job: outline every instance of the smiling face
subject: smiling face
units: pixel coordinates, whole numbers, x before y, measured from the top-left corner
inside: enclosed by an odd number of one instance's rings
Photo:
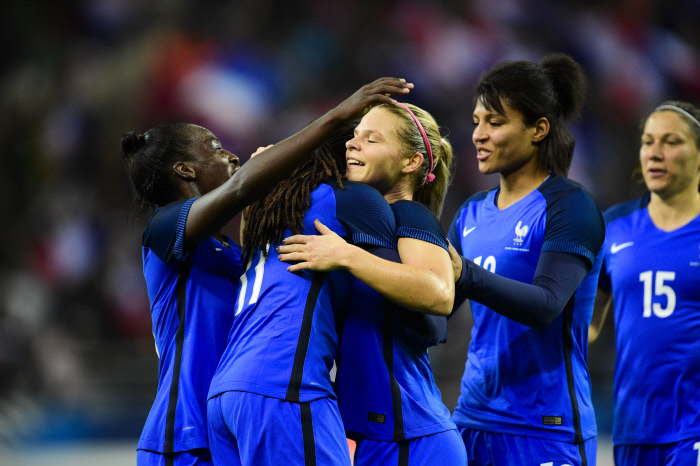
[[[641,140],[640,159],[643,176],[647,189],[665,199],[686,190],[697,191],[700,180],[700,151],[692,134],[687,122],[676,112],[668,110],[652,113],[645,123]]]
[[[354,131],[354,137],[346,143],[347,176],[349,180],[365,183],[375,188],[384,195],[395,187],[405,176],[403,170],[409,161],[409,157],[402,152],[397,130],[399,122],[397,117],[388,111],[379,107],[371,110],[364,116]]]
[[[239,168],[239,158],[223,148],[220,142],[213,133],[206,129],[201,127],[195,126],[193,129],[193,150],[195,158],[196,174],[197,183],[201,194],[205,194],[210,191],[220,186],[228,180]]]
[[[479,99],[473,113],[473,119],[474,129],[472,139],[477,151],[477,156],[480,172],[487,174],[500,173],[506,176],[517,171],[528,164],[537,164],[537,147],[532,143],[537,128],[526,126],[522,113],[510,107],[507,103],[503,102],[503,113],[499,113],[492,109],[487,109]]]

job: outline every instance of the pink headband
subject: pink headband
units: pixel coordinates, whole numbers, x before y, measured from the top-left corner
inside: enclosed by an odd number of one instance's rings
[[[409,114],[415,122],[419,130],[425,144],[430,161],[430,169],[428,174],[426,178],[426,183],[430,183],[435,180],[435,175],[432,173],[434,166],[432,150],[427,136],[422,125],[421,124],[418,119],[408,106],[400,102],[395,103],[406,109]]]

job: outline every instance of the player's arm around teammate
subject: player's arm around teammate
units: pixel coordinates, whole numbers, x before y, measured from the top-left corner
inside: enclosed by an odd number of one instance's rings
[[[435,215],[439,215],[449,180],[449,169],[452,157],[452,149],[448,142],[440,137],[438,124],[427,125],[430,137],[421,123],[420,129],[413,119],[414,111],[423,117],[426,113],[416,106],[378,105],[364,117],[355,130],[355,136],[347,144],[347,179],[365,183],[376,188],[390,204],[403,200],[415,200],[429,206]],[[399,237],[398,245],[402,263],[386,261],[348,243],[319,224],[318,228],[321,236],[295,236],[285,239],[285,244],[280,248],[281,260],[295,263],[289,267],[289,271],[345,269],[392,301],[408,309],[435,315],[446,315],[451,312],[454,296],[454,281],[450,259],[444,248],[430,242],[408,236]],[[415,130],[415,134],[408,136],[408,128]]]
[[[156,127],[144,132],[132,131],[123,136],[121,142],[122,153],[139,202],[144,210],[150,206],[158,208],[149,221],[143,236],[144,275],[147,281],[156,347],[160,359],[158,392],[138,445],[138,464],[183,463],[210,464],[206,428],[206,390],[225,346],[233,315],[230,296],[235,296],[241,271],[240,249],[218,231],[241,209],[263,195],[301,161],[332,131],[347,121],[356,118],[367,106],[377,102],[393,102],[388,93],[406,94],[412,86],[396,78],[383,78],[363,87],[339,105],[294,135],[271,148],[241,167],[236,156],[223,149],[218,139],[207,129],[191,124],[175,124]],[[214,294],[204,290],[218,290]]]
[[[443,340],[446,327],[446,315],[451,310],[454,297],[453,275],[445,236],[438,219],[449,179],[452,150],[448,141],[440,136],[439,127],[430,114],[415,105],[378,105],[362,118],[352,138],[346,144],[347,175],[350,180],[366,183],[378,190],[391,205],[395,216],[398,255],[380,257],[348,243],[317,222],[320,236],[292,236],[279,249],[281,261],[296,262],[288,267],[290,271],[321,270],[348,270],[362,282],[357,285],[344,326],[336,382],[339,406],[348,437],[358,442],[355,457],[357,464],[466,464],[464,448],[434,382],[426,348]],[[398,308],[385,299],[403,306]]]
[[[550,463],[557,466],[591,464],[595,461],[596,429],[586,365],[585,336],[590,320],[595,282],[600,265],[598,258],[604,235],[603,217],[596,203],[580,184],[565,178],[573,156],[574,138],[564,124],[579,115],[587,83],[579,64],[564,54],[545,56],[540,63],[522,61],[501,63],[481,75],[474,97],[473,138],[479,170],[485,174],[500,174],[498,188],[471,196],[458,211],[447,235],[453,247],[457,295],[470,300],[474,326],[458,404],[453,417],[463,437],[470,463],[502,465]]]

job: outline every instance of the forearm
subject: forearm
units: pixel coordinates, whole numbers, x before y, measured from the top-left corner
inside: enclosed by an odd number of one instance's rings
[[[464,258],[462,274],[456,285],[457,294],[464,294],[470,299],[477,302],[510,319],[533,328],[543,329],[558,317],[585,276],[589,267],[583,259],[569,254],[555,253],[543,253],[545,260],[539,264],[533,283],[525,283],[494,274]],[[547,257],[555,259],[548,262]]]
[[[291,171],[322,142],[342,122],[330,112],[313,122],[299,132],[262,152],[248,161],[224,184],[196,200],[192,207],[187,221],[185,235],[188,243],[196,243],[217,232],[244,208],[264,196],[278,183],[287,177]]]
[[[317,147],[336,129],[344,123],[352,121],[368,106],[377,103],[395,103],[389,95],[397,93],[407,94],[413,85],[397,78],[381,78],[364,86],[331,110],[305,127],[300,131],[254,157],[238,170],[226,183],[201,197],[193,204],[185,229],[186,242],[195,243],[218,231],[234,216],[246,206],[251,204],[265,195],[280,181],[287,177],[296,166]]]
[[[401,306],[418,312],[436,315],[446,315],[451,312],[454,298],[454,287],[446,280],[441,279],[437,274],[429,269],[390,261],[380,258],[369,253],[356,246],[348,245],[348,251],[341,259],[341,266],[363,282],[377,291],[388,299]]]

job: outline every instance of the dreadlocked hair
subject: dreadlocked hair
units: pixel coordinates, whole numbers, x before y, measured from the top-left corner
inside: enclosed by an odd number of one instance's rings
[[[330,178],[334,178],[343,190],[342,175],[337,162],[338,155],[334,151],[334,146],[327,141],[319,147],[299,166],[292,173],[288,178],[277,185],[267,196],[248,207],[244,210],[245,222],[242,238],[242,247],[243,265],[248,262],[257,248],[261,249],[263,256],[267,256],[267,244],[279,244],[283,239],[285,230],[290,229],[293,235],[303,233],[303,219],[310,206],[311,192],[317,188],[320,183]]]

